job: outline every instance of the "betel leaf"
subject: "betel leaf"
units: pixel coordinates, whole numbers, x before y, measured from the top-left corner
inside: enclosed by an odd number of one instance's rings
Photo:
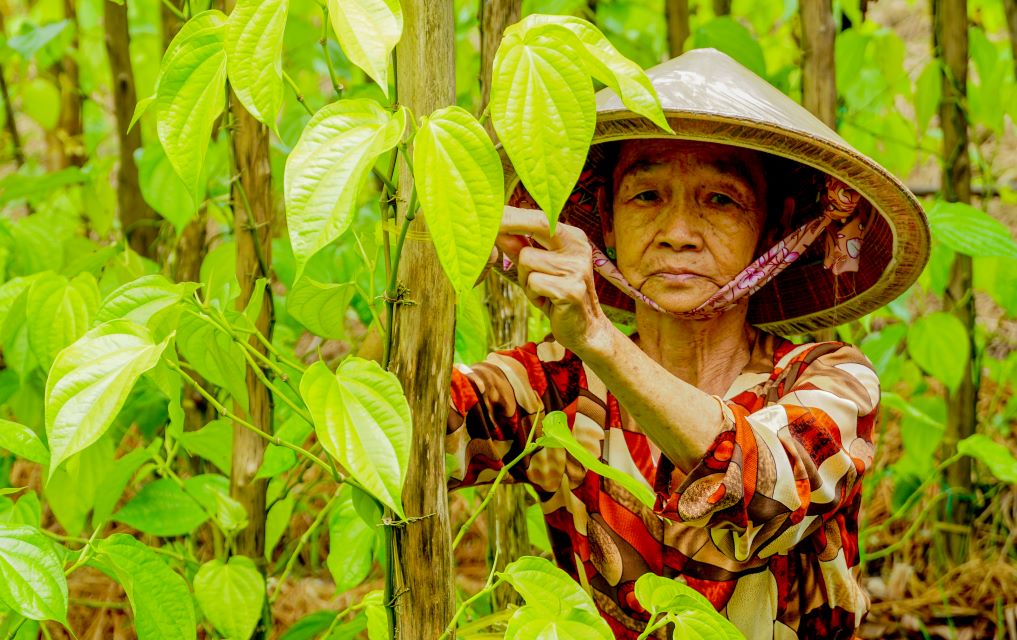
[[[197,211],[197,202],[204,199],[204,184],[199,182],[198,191],[193,197],[187,193],[186,187],[157,140],[148,143],[136,153],[135,158],[138,169],[139,186],[145,202],[164,218],[172,223],[177,233],[181,233]]]
[[[167,51],[159,78],[155,106],[158,137],[173,167],[182,180],[192,199],[197,200],[213,123],[225,108],[226,54],[224,46],[225,23],[219,12],[204,12],[201,22],[209,25],[204,28],[178,33]]]
[[[170,339],[155,344],[146,328],[128,321],[114,321],[93,329],[58,354],[47,379],[45,398],[45,422],[51,453],[50,477],[60,463],[97,440],[110,426],[138,379],[158,362]]]
[[[230,475],[232,464],[233,430],[233,423],[226,419],[217,419],[211,421],[199,430],[183,432],[180,436],[180,442],[189,454],[199,456],[210,462],[226,475]]]
[[[133,449],[121,457],[115,460],[112,465],[104,465],[102,479],[95,492],[94,509],[92,517],[92,526],[96,527],[109,520],[125,489],[140,467],[151,460],[153,456],[149,449],[153,446],[149,444],[149,448],[141,448]]]
[[[265,544],[264,555],[266,560],[271,561],[273,552],[289,526],[296,502],[291,494],[274,502],[268,511],[265,524]]]
[[[668,614],[676,626],[675,637],[688,638],[692,640],[741,640],[745,637],[731,622],[719,614],[707,598],[694,589],[676,580],[649,573],[641,576],[637,579],[634,591],[636,598],[643,607],[653,615]]]
[[[524,30],[545,25],[551,25],[565,29],[574,34],[578,40],[575,49],[581,53],[589,74],[615,91],[630,110],[649,119],[664,131],[673,133],[663,113],[659,98],[648,77],[640,66],[621,54],[599,29],[586,20],[569,16],[535,14],[528,17],[508,30]]]
[[[504,640],[529,640],[535,638],[552,638],[556,640],[593,640],[597,639],[608,640],[615,637],[609,629],[605,630],[606,624],[601,616],[582,611],[570,612],[567,617],[553,617],[525,605],[514,613],[507,626],[504,636]]]
[[[368,640],[392,640],[392,631],[386,607],[383,590],[375,590],[365,595],[362,599],[361,603],[364,607],[365,616],[367,621]]]
[[[209,320],[201,318],[186,312],[181,318],[177,338],[177,345],[180,352],[190,365],[202,376],[217,386],[224,388],[243,406],[248,405],[248,395],[246,383],[246,363],[241,346],[236,343],[230,335]]]
[[[734,19],[728,16],[722,16],[705,23],[694,32],[692,38],[692,48],[715,48],[725,53],[757,75],[766,77],[766,66],[764,54],[762,47],[747,28]]]
[[[424,120],[414,138],[413,162],[415,183],[429,231],[436,248],[439,262],[459,295],[473,288],[489,258],[500,226],[504,200],[504,177],[500,158],[489,137],[480,124],[470,113],[457,105],[438,110]]]
[[[1006,446],[995,442],[983,434],[974,434],[958,442],[957,446],[958,452],[972,457],[985,464],[996,478],[1005,483],[1017,483],[1017,459]]]
[[[114,579],[123,586],[134,612],[134,624],[138,640],[194,640],[196,636],[196,618],[190,591],[183,577],[169,568],[159,555],[132,537],[124,534],[114,534],[95,543],[96,555],[88,562]]]
[[[277,133],[276,118],[283,100],[282,58],[283,38],[287,18],[288,0],[238,0],[226,22],[225,44],[228,74],[230,84],[240,102],[251,115]]]
[[[243,556],[233,556],[225,563],[218,559],[203,563],[193,580],[196,599],[208,620],[224,638],[246,639],[251,636],[261,616],[261,610],[265,597],[265,581],[252,560]]]
[[[940,68],[941,62],[939,58],[935,58],[927,63],[916,81],[914,97],[915,113],[915,121],[919,135],[924,135],[927,131],[929,124],[939,105],[942,87],[941,86]]]
[[[380,155],[392,149],[400,140],[406,125],[406,110],[400,109],[394,114],[385,110],[372,99],[340,100],[325,106],[311,118],[286,161],[284,187],[289,233],[297,268],[295,276],[297,280],[311,256],[344,233],[352,221],[360,191],[374,163]]]
[[[66,622],[68,603],[68,589],[61,559],[49,540],[35,527],[0,524],[0,601],[18,614],[32,620],[53,620]]]
[[[95,279],[90,273],[82,273],[72,280],[48,272],[35,280],[29,290],[25,309],[29,342],[36,359],[45,367],[52,363],[58,352],[82,336],[88,329],[99,305],[100,293]]]
[[[576,38],[555,37],[554,31],[532,30],[506,34],[495,56],[490,107],[493,125],[518,175],[537,204],[548,216],[552,229],[582,170],[594,131],[596,114],[592,80],[582,64],[582,55],[572,43]]]
[[[397,378],[374,362],[355,357],[346,359],[334,375],[321,360],[312,364],[303,375],[300,385],[301,395],[310,411],[318,438],[327,453],[338,461],[364,489],[405,519],[401,498],[408,463],[412,424],[409,407]]]
[[[161,275],[156,274],[144,276],[129,282],[110,293],[103,301],[96,316],[96,322],[101,323],[118,319],[130,320],[140,325],[145,325],[162,311],[172,306],[195,291],[199,285],[195,283],[173,283]]]
[[[294,285],[286,297],[286,308],[289,314],[312,333],[325,338],[340,339],[346,337],[345,324],[345,313],[356,290],[354,283],[333,284],[319,282],[304,274]]]
[[[403,17],[399,0],[328,0],[328,11],[331,23],[340,45],[351,62],[365,71],[380,87],[388,97],[388,74],[389,56],[402,35]]]
[[[345,592],[357,586],[367,578],[373,565],[373,556],[378,539],[379,529],[373,525],[368,525],[358,514],[352,501],[352,489],[348,484],[339,490],[343,493],[329,517],[329,553],[326,563],[335,583],[337,593]]]
[[[1017,258],[1017,245],[1011,237],[1009,230],[1004,224],[980,210],[968,204],[956,202],[937,201],[928,212],[928,218],[934,237],[953,250],[972,256],[996,256]]]
[[[482,289],[478,287],[464,292],[456,299],[455,350],[456,361],[469,365],[480,362],[485,358],[488,352],[488,336],[490,324],[488,317]]]
[[[957,317],[945,312],[936,312],[918,318],[909,328],[907,344],[908,353],[914,362],[925,371],[943,383],[952,391],[956,390],[962,379],[965,367],[969,366],[970,344],[968,335],[963,324]]]
[[[162,478],[144,485],[141,490],[117,512],[113,515],[113,519],[128,525],[142,532],[158,536],[174,536],[189,534],[209,518],[208,514],[197,501],[172,480],[167,478]]]
[[[564,413],[555,411],[547,414],[542,423],[542,435],[536,442],[544,447],[563,448],[587,469],[621,485],[646,506],[651,509],[655,507],[655,495],[648,485],[625,472],[611,467],[597,459],[592,453],[576,440],[567,423],[567,418]]]
[[[608,640],[613,637],[610,628],[598,612],[590,596],[566,573],[544,558],[525,556],[508,565],[499,575],[522,596],[526,604],[515,613],[510,621],[505,637],[519,640],[536,637],[589,639],[598,638]]]
[[[49,462],[49,452],[36,433],[24,425],[0,418],[0,449],[5,449],[16,456],[44,465]]]

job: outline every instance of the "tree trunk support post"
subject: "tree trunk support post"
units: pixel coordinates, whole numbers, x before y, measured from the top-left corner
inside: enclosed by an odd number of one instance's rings
[[[801,28],[803,105],[832,129],[836,131],[836,116],[837,98],[835,68],[835,43],[836,29],[833,13],[832,0],[808,0],[799,4]]]
[[[665,8],[668,37],[668,41],[670,57],[676,57],[683,52],[684,45],[690,35],[690,21],[689,0],[666,0]]]
[[[455,597],[448,499],[444,460],[444,443],[448,413],[455,326],[454,292],[439,263],[433,242],[411,240],[405,247],[398,268],[398,280],[409,287],[407,304],[399,304],[394,318],[391,369],[399,379],[406,394],[413,420],[413,437],[402,503],[410,521],[392,528],[392,565],[396,640],[432,639],[441,635],[455,613]],[[399,100],[418,117],[455,103],[454,9],[452,0],[403,0],[404,32],[396,50],[396,75]],[[406,216],[412,176],[403,162],[400,176],[397,214],[400,221]],[[410,227],[410,238],[427,233],[426,212],[419,212]]]
[[[966,0],[933,0],[934,39],[941,64],[942,97],[938,108],[943,134],[942,196],[945,201],[969,203],[971,199],[971,173],[967,121],[964,108],[968,67],[968,25]],[[972,261],[970,257],[958,253],[954,259],[948,284],[944,296],[944,307],[955,314],[967,329],[971,358],[956,391],[947,394],[947,428],[944,440],[945,455],[953,455],[958,441],[975,433],[977,390],[975,377],[976,347],[974,340],[975,311],[972,290]],[[967,525],[971,517],[969,503],[962,498],[972,489],[970,457],[963,458],[947,470],[947,484],[962,497],[948,501],[946,517],[956,524]],[[968,535],[947,531],[947,550],[952,563],[959,564],[964,561],[968,552]]]

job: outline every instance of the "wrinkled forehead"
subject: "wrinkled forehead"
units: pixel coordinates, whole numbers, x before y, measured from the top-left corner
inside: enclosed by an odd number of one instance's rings
[[[636,139],[620,142],[612,175],[612,183],[616,188],[627,176],[673,168],[680,169],[684,172],[705,169],[743,181],[761,195],[765,190],[764,154],[744,148],[708,142],[668,139]]]

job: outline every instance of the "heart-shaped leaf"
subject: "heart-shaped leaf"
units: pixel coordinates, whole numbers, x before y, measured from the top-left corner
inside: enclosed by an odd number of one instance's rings
[[[1017,258],[1017,245],[1012,238],[1009,229],[1002,223],[981,210],[965,203],[937,201],[927,214],[934,237],[953,250],[972,256],[996,256]]]
[[[46,367],[52,362],[58,352],[82,336],[88,329],[99,305],[99,290],[94,277],[88,273],[83,273],[69,281],[66,277],[47,272],[33,282],[27,298],[26,313],[29,343],[36,358]]]
[[[252,560],[243,556],[232,556],[226,564],[219,560],[212,560],[202,565],[194,578],[195,597],[206,617],[224,638],[249,638],[257,625],[265,597],[265,581]]]
[[[208,520],[209,516],[196,499],[187,493],[171,479],[163,478],[149,483],[113,516],[114,520],[128,525],[148,534],[165,537],[169,536],[186,535]]]
[[[0,418],[0,449],[5,449],[18,457],[42,464],[49,464],[49,452],[36,433],[24,425]]]
[[[225,44],[229,82],[237,97],[248,112],[271,129],[276,130],[276,118],[283,101],[282,59],[283,37],[287,18],[288,0],[238,0],[226,22]]]
[[[25,526],[11,526],[0,522],[0,601],[9,608],[28,619],[66,621],[68,604],[68,589],[61,560],[49,540],[36,528]]]
[[[415,183],[429,231],[436,248],[439,261],[458,294],[473,288],[489,258],[500,225],[504,201],[504,177],[500,158],[489,137],[475,117],[460,107],[453,106],[439,110],[424,120],[414,139]]]
[[[907,350],[912,359],[924,370],[953,390],[960,384],[965,368],[969,365],[970,346],[967,332],[963,324],[957,317],[945,312],[935,312],[918,318],[908,330]]]
[[[397,378],[374,362],[355,357],[346,359],[334,375],[322,361],[312,364],[303,375],[299,390],[311,414],[319,440],[327,453],[337,460],[364,489],[404,518],[401,496],[409,456],[412,428],[409,406]]]
[[[355,286],[351,283],[337,284],[321,283],[305,275],[296,282],[286,298],[286,308],[290,315],[310,331],[318,336],[335,339],[345,338],[345,313],[355,292]]]
[[[342,48],[351,62],[365,71],[381,88],[388,97],[388,72],[389,56],[401,37],[403,26],[402,10],[398,0],[328,0],[328,6],[330,21]]]

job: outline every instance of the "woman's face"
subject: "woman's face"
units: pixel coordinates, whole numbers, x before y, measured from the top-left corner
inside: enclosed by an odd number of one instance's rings
[[[676,312],[692,310],[707,299],[747,266],[754,256],[766,214],[766,198],[763,167],[760,155],[753,151],[719,144],[674,140],[633,140],[622,143],[613,177],[613,228],[604,238],[616,247],[618,268],[632,285],[667,310]]]

